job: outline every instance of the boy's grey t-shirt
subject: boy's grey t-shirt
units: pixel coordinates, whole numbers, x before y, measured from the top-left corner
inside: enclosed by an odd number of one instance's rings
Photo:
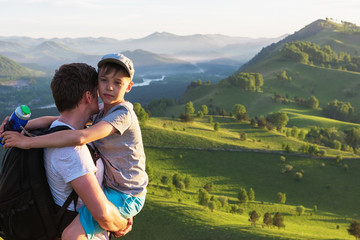
[[[95,124],[101,121],[106,121],[119,131],[102,139],[95,141],[94,144],[102,155],[105,167],[104,180],[104,184],[114,189],[133,196],[142,196],[146,194],[146,187],[148,183],[148,177],[145,171],[145,156],[142,139],[141,131],[137,117],[133,109],[133,105],[129,102],[125,102],[113,107],[104,117],[103,115],[104,111],[102,107],[99,114],[94,118],[94,124]]]

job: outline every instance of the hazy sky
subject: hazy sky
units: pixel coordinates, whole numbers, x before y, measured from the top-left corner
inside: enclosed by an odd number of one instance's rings
[[[203,34],[222,34],[231,36],[252,37],[277,37],[287,33],[291,34],[318,19],[330,18],[347,21],[360,25],[360,0],[354,0],[266,0],[135,0],[0,0],[0,36],[23,36],[51,38],[56,37],[108,37],[122,40],[129,38],[142,38],[154,32],[170,32],[178,35]]]

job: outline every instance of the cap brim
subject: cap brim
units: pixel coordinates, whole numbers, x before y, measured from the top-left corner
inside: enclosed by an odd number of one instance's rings
[[[129,71],[127,66],[121,61],[117,59],[112,58],[108,58],[106,59],[100,60],[98,63],[98,67],[100,67],[104,65],[106,63],[114,63],[119,65],[123,67],[124,67],[124,68],[128,73],[131,79],[131,72]]]

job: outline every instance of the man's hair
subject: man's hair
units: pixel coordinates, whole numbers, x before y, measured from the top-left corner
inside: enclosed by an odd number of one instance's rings
[[[51,88],[54,100],[57,108],[60,113],[66,110],[71,110],[78,106],[82,97],[86,91],[90,91],[92,94],[96,94],[97,80],[98,75],[96,69],[84,63],[74,63],[70,64],[64,64],[56,71],[51,83]]]
[[[130,78],[130,74],[128,73],[124,67],[118,64],[110,62],[106,62],[108,63],[104,63],[99,69],[99,75],[102,72],[106,75],[113,72],[114,76],[115,75],[120,72],[124,74],[125,76]]]

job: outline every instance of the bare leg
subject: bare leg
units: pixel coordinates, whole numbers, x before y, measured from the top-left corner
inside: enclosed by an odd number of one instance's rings
[[[82,226],[78,215],[72,222],[69,226],[66,227],[62,234],[61,240],[87,240],[86,234]]]

